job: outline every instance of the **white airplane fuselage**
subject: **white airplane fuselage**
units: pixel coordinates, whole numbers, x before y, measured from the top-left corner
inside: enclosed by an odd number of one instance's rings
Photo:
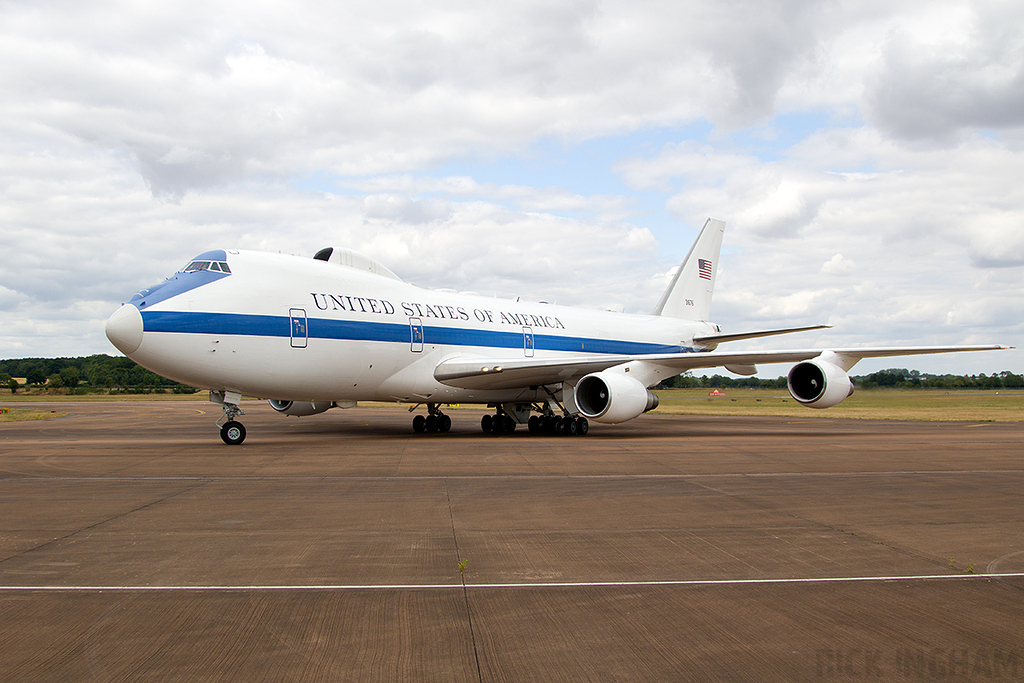
[[[693,344],[694,335],[713,334],[718,329],[711,323],[645,315],[633,315],[423,289],[386,275],[309,258],[249,251],[222,252],[231,273],[179,272],[174,279],[205,278],[209,281],[162,300],[159,288],[148,297],[142,292],[126,305],[138,309],[142,325],[137,348],[121,349],[136,362],[159,374],[188,385],[272,399],[298,401],[393,401],[446,403],[496,403],[543,400],[546,392],[535,386],[494,389],[462,388],[439,382],[433,372],[445,360],[458,357],[502,357],[543,358],[680,353],[707,350]],[[635,378],[647,386],[680,371],[646,364],[633,368]],[[136,317],[131,311],[118,312],[127,321]]]

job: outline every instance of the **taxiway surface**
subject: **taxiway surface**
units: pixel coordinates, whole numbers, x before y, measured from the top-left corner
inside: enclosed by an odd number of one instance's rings
[[[368,407],[285,420],[263,403],[245,403],[248,438],[242,446],[224,446],[212,424],[220,412],[205,402],[54,403],[68,417],[0,426],[0,680],[353,680],[519,681],[528,680],[829,680],[918,678],[1020,680],[1024,671],[1024,424],[880,422],[811,418],[717,418],[649,415],[619,426],[594,425],[587,438],[481,434],[478,411],[452,411],[453,431],[446,435],[414,435],[405,409]]]

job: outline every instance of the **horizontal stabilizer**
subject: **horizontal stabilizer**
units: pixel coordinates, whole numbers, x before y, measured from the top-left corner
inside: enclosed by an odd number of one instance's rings
[[[725,334],[698,336],[693,338],[694,344],[709,346],[724,342],[756,338],[821,329],[826,329],[832,327],[829,325],[815,325],[801,327],[752,332],[731,334]]]

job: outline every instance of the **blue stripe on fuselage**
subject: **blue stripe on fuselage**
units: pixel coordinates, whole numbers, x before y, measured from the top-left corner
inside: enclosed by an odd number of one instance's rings
[[[261,315],[172,311],[143,311],[144,332],[157,332],[277,337],[290,337],[291,325],[289,317]],[[678,353],[693,350],[675,345],[534,333],[535,350],[634,355],[639,354]],[[387,323],[309,318],[307,323],[309,338],[406,343],[411,342],[410,325],[406,323]],[[424,344],[498,348],[523,350],[525,337],[521,331],[517,332],[434,326],[424,326]]]

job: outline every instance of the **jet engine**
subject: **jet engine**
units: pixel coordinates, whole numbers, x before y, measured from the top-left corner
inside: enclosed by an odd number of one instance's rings
[[[269,401],[272,408],[279,413],[289,416],[306,416],[321,413],[331,408],[334,404],[329,401],[321,401],[305,402],[274,400]]]
[[[788,372],[788,388],[793,398],[804,405],[821,409],[831,407],[838,404],[853,393],[854,387],[848,375],[842,368],[821,359],[815,359],[797,364]]]
[[[603,371],[585,376],[577,384],[574,391],[574,399],[576,406],[586,418],[603,423],[618,423],[630,420],[658,406],[658,397],[637,380],[625,374]]]

